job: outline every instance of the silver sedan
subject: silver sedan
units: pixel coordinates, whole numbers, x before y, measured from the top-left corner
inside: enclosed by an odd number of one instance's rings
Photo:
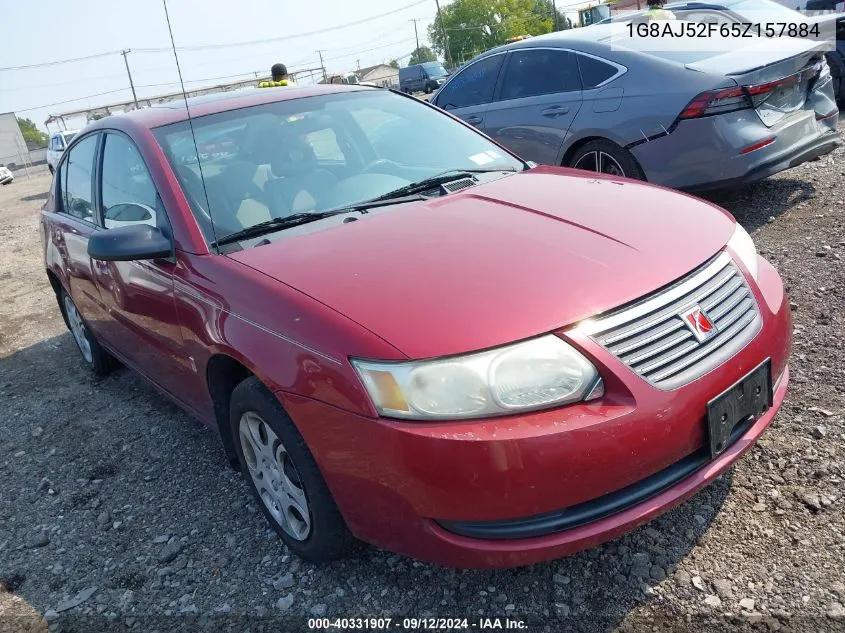
[[[456,72],[435,95],[431,102],[475,126],[523,158],[544,164],[566,166],[640,179],[680,189],[694,190],[737,186],[752,182],[828,153],[839,144],[836,132],[839,117],[829,69],[820,46],[809,40],[790,39],[774,50],[761,42],[725,53],[698,51],[653,52],[634,48],[627,39],[626,46],[611,45],[611,37],[618,37],[619,25],[597,25],[535,37],[488,51]]]

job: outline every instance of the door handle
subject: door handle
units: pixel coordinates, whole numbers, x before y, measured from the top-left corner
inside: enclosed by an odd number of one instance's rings
[[[479,116],[471,115],[473,116],[469,116],[464,120],[468,123],[474,125],[481,123],[483,119]]]
[[[540,113],[544,116],[549,117],[561,116],[568,113],[570,109],[566,106],[552,106],[547,108]]]

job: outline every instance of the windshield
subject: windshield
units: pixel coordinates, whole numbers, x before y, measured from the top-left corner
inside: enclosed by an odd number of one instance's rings
[[[63,133],[64,140],[66,145],[70,143],[72,139],[76,136],[77,132],[72,132],[68,133]]]
[[[448,74],[446,70],[443,65],[439,62],[428,62],[422,64],[422,65],[429,77],[434,78],[446,76]]]
[[[280,101],[193,119],[196,150],[187,121],[154,129],[154,133],[173,168],[209,243],[265,221],[301,213],[314,213],[368,201],[450,170],[521,170],[525,165],[479,134],[429,106],[388,91],[370,90]]]

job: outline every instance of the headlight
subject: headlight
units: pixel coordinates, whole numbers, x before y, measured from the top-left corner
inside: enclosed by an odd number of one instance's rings
[[[758,274],[758,257],[755,245],[751,237],[743,227],[737,223],[735,230],[727,245],[734,255],[740,259],[752,277],[756,282]]]
[[[502,415],[551,407],[577,401],[599,397],[603,394],[603,385],[596,369],[585,357],[557,336],[548,335],[539,338],[483,352],[434,360],[401,362],[377,362],[352,359],[352,363],[362,380],[379,413],[384,416],[411,419],[461,419]]]

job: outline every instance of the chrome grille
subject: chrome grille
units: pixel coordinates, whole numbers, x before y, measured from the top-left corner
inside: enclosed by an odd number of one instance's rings
[[[639,375],[660,389],[674,389],[690,382],[716,368],[747,344],[760,330],[762,321],[756,301],[744,278],[728,254],[723,252],[707,264],[668,287],[629,306],[583,324],[579,329],[608,350]],[[700,342],[680,315],[696,305],[700,306],[714,326],[715,333]]]

